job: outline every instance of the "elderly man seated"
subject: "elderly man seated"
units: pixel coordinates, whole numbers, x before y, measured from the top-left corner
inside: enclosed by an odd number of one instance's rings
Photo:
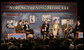
[[[23,24],[23,21],[21,19],[18,24],[15,28],[16,30],[15,29],[16,33],[24,33],[22,22]]]

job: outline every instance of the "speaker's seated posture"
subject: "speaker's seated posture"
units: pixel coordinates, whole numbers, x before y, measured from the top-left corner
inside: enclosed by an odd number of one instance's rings
[[[83,32],[84,31],[80,28],[82,28],[80,24],[80,21],[78,20],[76,25],[72,32],[74,33],[74,37],[77,38],[78,38],[78,36],[79,32]]]
[[[47,19],[44,24],[43,22],[41,29],[41,34],[43,35],[43,39],[45,34],[47,38],[49,31],[49,25]]]
[[[69,20],[67,20],[65,24],[62,25],[62,30],[64,37],[64,38],[68,38],[69,37],[71,33],[73,28],[72,25],[71,25]]]
[[[59,25],[57,21],[55,21],[53,25],[52,31],[53,33],[54,38],[56,38],[58,33],[59,33]]]
[[[24,33],[23,27],[22,23],[23,23],[21,19],[16,27],[15,25],[15,29],[16,33]]]
[[[25,22],[24,28],[23,28],[27,36],[29,34],[34,34],[33,29],[30,29],[29,23],[30,22],[26,21]]]

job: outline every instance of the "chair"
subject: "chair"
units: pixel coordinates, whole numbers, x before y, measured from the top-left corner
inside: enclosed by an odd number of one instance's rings
[[[15,32],[18,33],[20,31],[17,30],[17,26],[13,27],[15,28]]]
[[[25,33],[25,31],[23,30],[18,30],[17,26],[13,27],[15,28],[15,32],[18,33]]]
[[[42,26],[38,27],[40,28],[40,32],[42,27]]]

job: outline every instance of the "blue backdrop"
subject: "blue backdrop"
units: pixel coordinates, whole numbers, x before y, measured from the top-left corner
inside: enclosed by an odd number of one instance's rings
[[[61,32],[59,34],[60,38],[63,38],[63,34],[61,28],[61,19],[73,19],[74,22],[73,27],[75,26],[76,22],[76,12],[25,12],[27,13],[23,12],[5,12],[4,11],[3,16],[2,20],[3,18],[2,23],[2,33],[4,38],[6,39],[7,37],[8,32],[9,34],[14,33],[16,32],[14,31],[16,30],[12,29],[6,27],[6,22],[7,20],[11,20],[12,19],[17,21],[18,22],[20,20],[24,20],[22,21],[28,20],[29,21],[30,20],[29,16],[31,15],[35,15],[35,23],[30,23],[29,26],[30,24],[30,29],[31,27],[34,31],[35,38],[40,37],[40,26],[41,26],[43,22],[42,19],[42,15],[47,14],[51,15],[52,18],[55,17],[60,17],[60,23],[59,24],[60,28],[59,32]],[[23,14],[20,16],[8,16],[5,14]],[[49,30],[51,31],[53,23],[53,20],[51,19],[50,23],[49,21],[50,26]],[[67,15],[67,14],[71,14],[72,15]],[[73,36],[73,35],[72,34],[72,36]]]
[[[2,37],[6,39],[7,39],[7,34],[9,34],[16,33],[14,28],[8,28],[6,27],[7,25],[6,26],[7,22],[6,24],[7,20],[14,20],[18,22],[19,20],[23,20],[23,23],[26,19],[27,20],[29,21],[30,19],[30,15],[35,15],[35,23],[30,23],[29,26],[30,24],[30,29],[31,27],[34,31],[34,33],[35,37],[33,38],[41,37],[40,31],[40,27],[43,23],[42,19],[42,15],[46,14],[51,16],[51,21],[48,23],[50,24],[49,31],[51,31],[53,24],[53,19],[52,21],[53,17],[59,17],[60,18],[59,21],[60,21],[59,25],[60,31],[59,29],[59,34],[60,38],[63,38],[63,34],[61,28],[61,20],[64,19],[73,19],[73,23],[72,26],[74,27],[76,23],[76,21],[77,13],[76,15],[77,11],[76,13],[77,7],[77,3],[70,3],[72,2],[68,3],[67,2],[61,3],[62,2],[53,3],[45,3],[47,2],[43,3],[41,3],[37,2],[39,3],[35,3],[27,2],[29,3],[21,2],[22,3],[18,2],[7,2],[5,3],[6,2],[2,3],[2,9],[3,7],[2,12]],[[70,35],[73,37],[73,34]],[[49,8],[51,9],[46,9]]]

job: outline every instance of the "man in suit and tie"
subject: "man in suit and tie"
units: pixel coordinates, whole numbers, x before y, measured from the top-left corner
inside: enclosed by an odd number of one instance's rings
[[[45,34],[47,38],[49,31],[49,25],[47,20],[44,21],[46,22],[42,24],[41,33],[43,35],[43,39]]]
[[[82,32],[82,28],[79,20],[77,20],[77,23],[74,29],[73,28],[74,38],[77,38],[78,36],[78,32]]]
[[[17,30],[18,32],[16,33],[24,33],[23,27],[22,23],[23,25],[23,22],[24,21],[20,20],[17,26],[16,32]]]
[[[25,21],[24,30],[26,32],[27,36],[30,32],[29,22],[27,21]]]
[[[62,25],[62,29],[64,37],[64,38],[68,38],[70,35],[72,28],[72,24],[71,26],[69,19],[68,21],[67,19],[66,24]]]

